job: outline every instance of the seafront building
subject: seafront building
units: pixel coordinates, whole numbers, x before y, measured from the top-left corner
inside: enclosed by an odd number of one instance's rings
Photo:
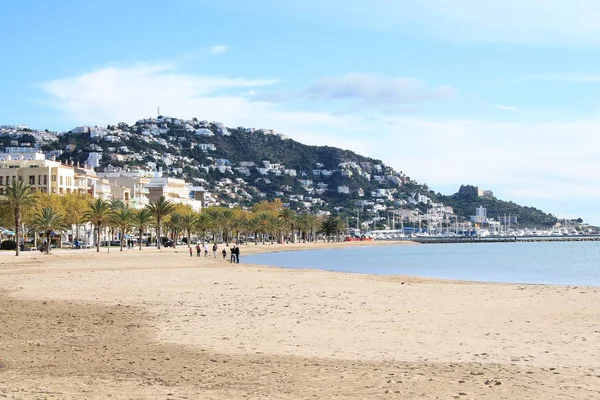
[[[5,153],[0,153],[0,195],[4,195],[6,188],[14,181],[25,181],[35,190],[46,193],[65,194],[74,193],[87,194],[93,197],[108,200],[120,200],[132,208],[144,208],[152,199],[156,199],[163,195],[174,203],[188,205],[196,211],[200,211],[202,207],[202,201],[195,199],[192,190],[192,186],[184,180],[162,176],[162,171],[147,171],[143,170],[125,171],[115,168],[97,174],[92,166],[67,163],[47,159],[45,155],[36,148],[22,147],[8,147]]]

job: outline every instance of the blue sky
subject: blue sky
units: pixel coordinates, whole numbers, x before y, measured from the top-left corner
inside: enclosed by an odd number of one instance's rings
[[[496,4],[472,0],[306,0],[302,1],[106,0],[8,0],[3,5],[3,58],[0,68],[0,124],[25,124],[37,128],[68,130],[75,126],[127,122],[154,115],[158,106],[165,115],[223,121],[226,125],[276,129],[304,143],[334,145],[375,157],[442,193],[453,194],[461,184],[474,184],[493,191],[500,198],[543,209],[560,217],[579,217],[600,225],[600,175],[600,91],[600,3],[591,0],[567,1],[509,0]]]

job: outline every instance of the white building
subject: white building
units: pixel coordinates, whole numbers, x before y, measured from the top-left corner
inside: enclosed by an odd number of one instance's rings
[[[100,152],[90,152],[86,161],[86,163],[92,167],[93,168],[97,168],[100,166],[100,162],[102,158],[102,153]]]

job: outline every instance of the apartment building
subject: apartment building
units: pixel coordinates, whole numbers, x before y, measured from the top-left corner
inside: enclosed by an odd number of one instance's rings
[[[130,202],[130,206],[134,208],[142,208],[149,203],[148,194],[149,196],[149,191],[146,185],[150,182],[150,178],[154,175],[150,172],[141,170],[135,171],[125,171],[115,170],[117,171],[100,172],[97,174],[99,178],[106,180],[115,186],[117,186],[129,189]]]
[[[0,161],[0,194],[4,194],[5,188],[10,185],[12,181],[26,181],[34,190],[38,190],[44,192],[62,194],[66,193],[79,192],[83,193],[87,192],[87,179],[82,168],[76,175],[76,167],[69,165],[65,165],[56,161],[36,159],[10,159]]]

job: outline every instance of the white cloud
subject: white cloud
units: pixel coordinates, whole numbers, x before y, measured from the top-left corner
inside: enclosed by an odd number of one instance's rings
[[[428,88],[425,83],[417,79],[404,77],[388,78],[365,74],[348,74],[341,77],[325,77],[308,88],[307,94],[316,98],[333,100],[346,99],[358,100],[367,104],[390,103],[411,103],[425,101],[450,99],[455,96],[456,90],[450,86],[445,85],[434,88]]]
[[[217,55],[221,55],[225,53],[229,50],[229,47],[226,45],[215,45],[209,49],[212,54]]]
[[[124,68],[111,67],[76,76],[55,80],[42,85],[46,103],[74,125],[85,124],[111,124],[122,121],[130,123],[154,114],[158,105],[165,114],[179,117],[218,120],[235,127],[239,125],[260,128],[273,128],[307,144],[325,144],[350,149],[367,156],[378,158],[435,189],[441,187],[457,189],[462,184],[476,184],[492,190],[502,198],[533,206],[559,214],[567,205],[570,213],[591,216],[600,224],[600,212],[588,205],[596,202],[600,185],[600,138],[595,133],[600,131],[600,119],[554,123],[495,123],[482,121],[453,119],[435,120],[408,115],[383,115],[377,118],[367,118],[361,112],[339,115],[321,111],[305,111],[289,109],[282,104],[254,100],[248,93],[259,88],[272,87],[279,82],[275,79],[251,79],[181,74],[168,65],[143,64]]]
[[[496,108],[509,111],[518,111],[519,109],[519,108],[512,106],[505,105],[489,104],[488,107]]]

